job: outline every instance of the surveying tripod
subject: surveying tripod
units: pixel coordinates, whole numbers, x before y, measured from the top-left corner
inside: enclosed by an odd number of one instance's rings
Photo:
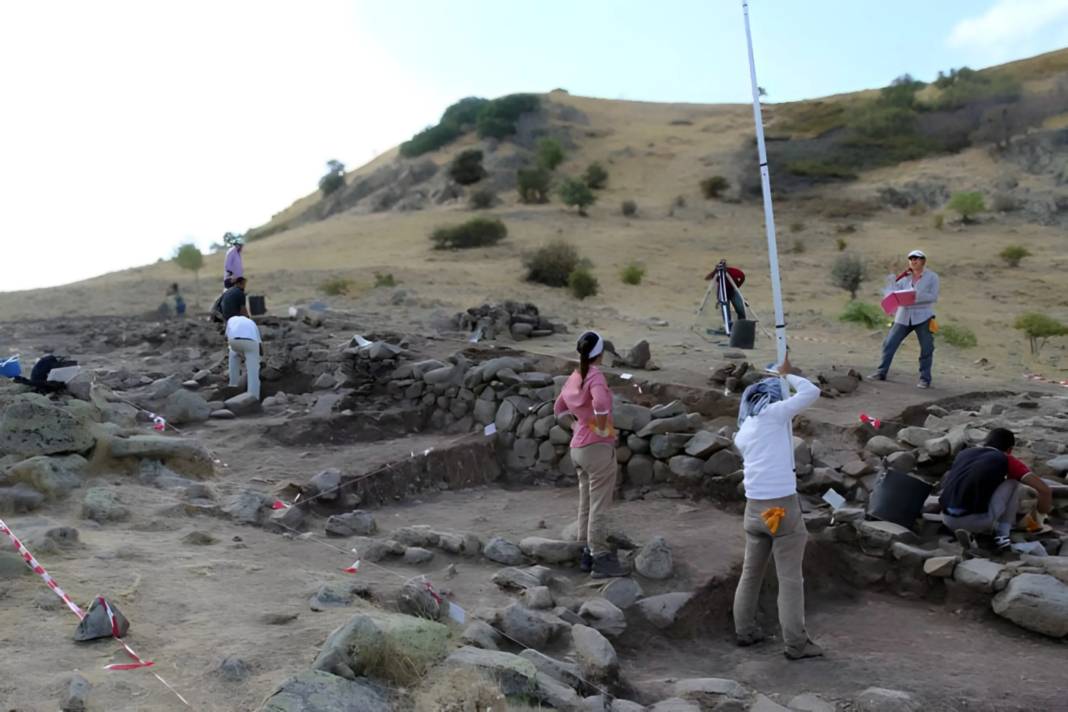
[[[716,304],[724,323],[724,329],[727,336],[731,336],[731,326],[728,284],[734,289],[741,299],[745,309],[745,318],[751,317],[759,324],[760,320],[744,295],[727,270],[726,260],[720,260],[713,272],[713,276],[696,311],[695,318],[702,314],[708,303],[713,291],[716,290]],[[770,337],[767,331],[762,326],[761,331]]]

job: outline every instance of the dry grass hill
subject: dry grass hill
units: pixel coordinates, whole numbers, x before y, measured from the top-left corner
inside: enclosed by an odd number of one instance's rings
[[[253,294],[265,294],[273,311],[316,300],[398,326],[430,330],[438,318],[489,301],[528,300],[576,328],[595,325],[624,345],[648,337],[658,363],[701,371],[701,351],[715,349],[705,330],[716,323],[710,312],[696,320],[694,311],[705,289],[704,276],[722,256],[749,272],[745,293],[767,325],[771,309],[762,209],[757,196],[751,106],[660,104],[584,98],[557,91],[540,97],[538,110],[518,117],[514,134],[503,139],[479,138],[473,126],[439,149],[405,159],[396,148],[346,175],[343,186],[327,197],[312,192],[249,233],[245,261]],[[849,295],[830,283],[831,266],[842,252],[856,253],[870,269],[857,298],[876,304],[885,274],[902,267],[907,250],[922,247],[944,280],[939,322],[975,334],[977,346],[962,349],[940,338],[935,369],[940,376],[1016,383],[1027,370],[1065,379],[1067,338],[1052,339],[1036,361],[1014,323],[1022,312],[1040,312],[1068,322],[1068,298],[1063,289],[1068,256],[1063,230],[1068,220],[1068,49],[975,73],[963,72],[926,86],[903,80],[886,89],[765,107],[787,316],[800,358],[823,366],[872,367],[884,325],[869,327],[839,321]],[[191,292],[193,279],[170,262],[101,276],[59,289],[0,294],[0,318],[137,313],[161,300],[166,283],[178,280]],[[609,177],[584,218],[562,204],[554,191],[549,203],[523,203],[516,189],[516,169],[534,165],[540,139],[556,138],[565,154],[552,179],[581,175],[592,161],[602,164]],[[556,238],[572,243],[591,264],[600,292],[586,299],[524,280],[522,255]],[[503,221],[508,237],[491,247],[435,251],[428,237],[435,228],[458,224],[480,215]],[[487,176],[474,186],[459,186],[449,176],[449,165],[464,149],[482,149]],[[980,192],[986,208],[966,224],[947,206],[954,193]],[[208,256],[201,307],[210,300],[223,257]],[[470,194],[484,186],[492,187],[498,202],[486,211],[469,208]],[[700,182],[721,175],[730,183],[718,197],[705,198]],[[1029,254],[1013,269],[998,255],[1009,245],[1023,246]],[[634,261],[646,270],[640,285],[624,284],[619,272]],[[914,370],[915,345],[908,343],[895,366],[908,374]],[[535,348],[567,353],[570,336],[541,341]],[[376,273],[393,275],[398,287],[375,287]],[[621,204],[633,199],[637,214],[623,215]],[[760,355],[771,354],[770,340],[761,338]],[[339,294],[325,295],[322,286],[331,280]]]

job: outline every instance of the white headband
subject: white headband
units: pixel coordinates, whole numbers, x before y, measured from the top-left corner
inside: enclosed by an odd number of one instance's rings
[[[604,350],[604,339],[596,332],[591,331],[583,333],[583,338],[588,333],[594,334],[597,338],[597,340],[590,352],[588,358],[592,360],[594,358],[600,355]],[[580,337],[581,342],[582,337]]]

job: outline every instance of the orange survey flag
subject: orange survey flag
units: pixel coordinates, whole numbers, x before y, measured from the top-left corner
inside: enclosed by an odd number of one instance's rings
[[[773,535],[776,534],[782,520],[786,515],[785,509],[781,507],[774,507],[766,510],[760,515],[763,521]]]

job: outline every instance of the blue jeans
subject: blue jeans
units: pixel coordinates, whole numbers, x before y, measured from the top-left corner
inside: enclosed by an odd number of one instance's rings
[[[910,325],[898,323],[894,324],[884,341],[882,347],[882,359],[877,371],[884,379],[888,373],[895,353],[908,334],[915,331],[920,345],[919,367],[920,381],[930,384],[932,377],[931,371],[933,362],[934,338],[930,331],[928,321]]]

